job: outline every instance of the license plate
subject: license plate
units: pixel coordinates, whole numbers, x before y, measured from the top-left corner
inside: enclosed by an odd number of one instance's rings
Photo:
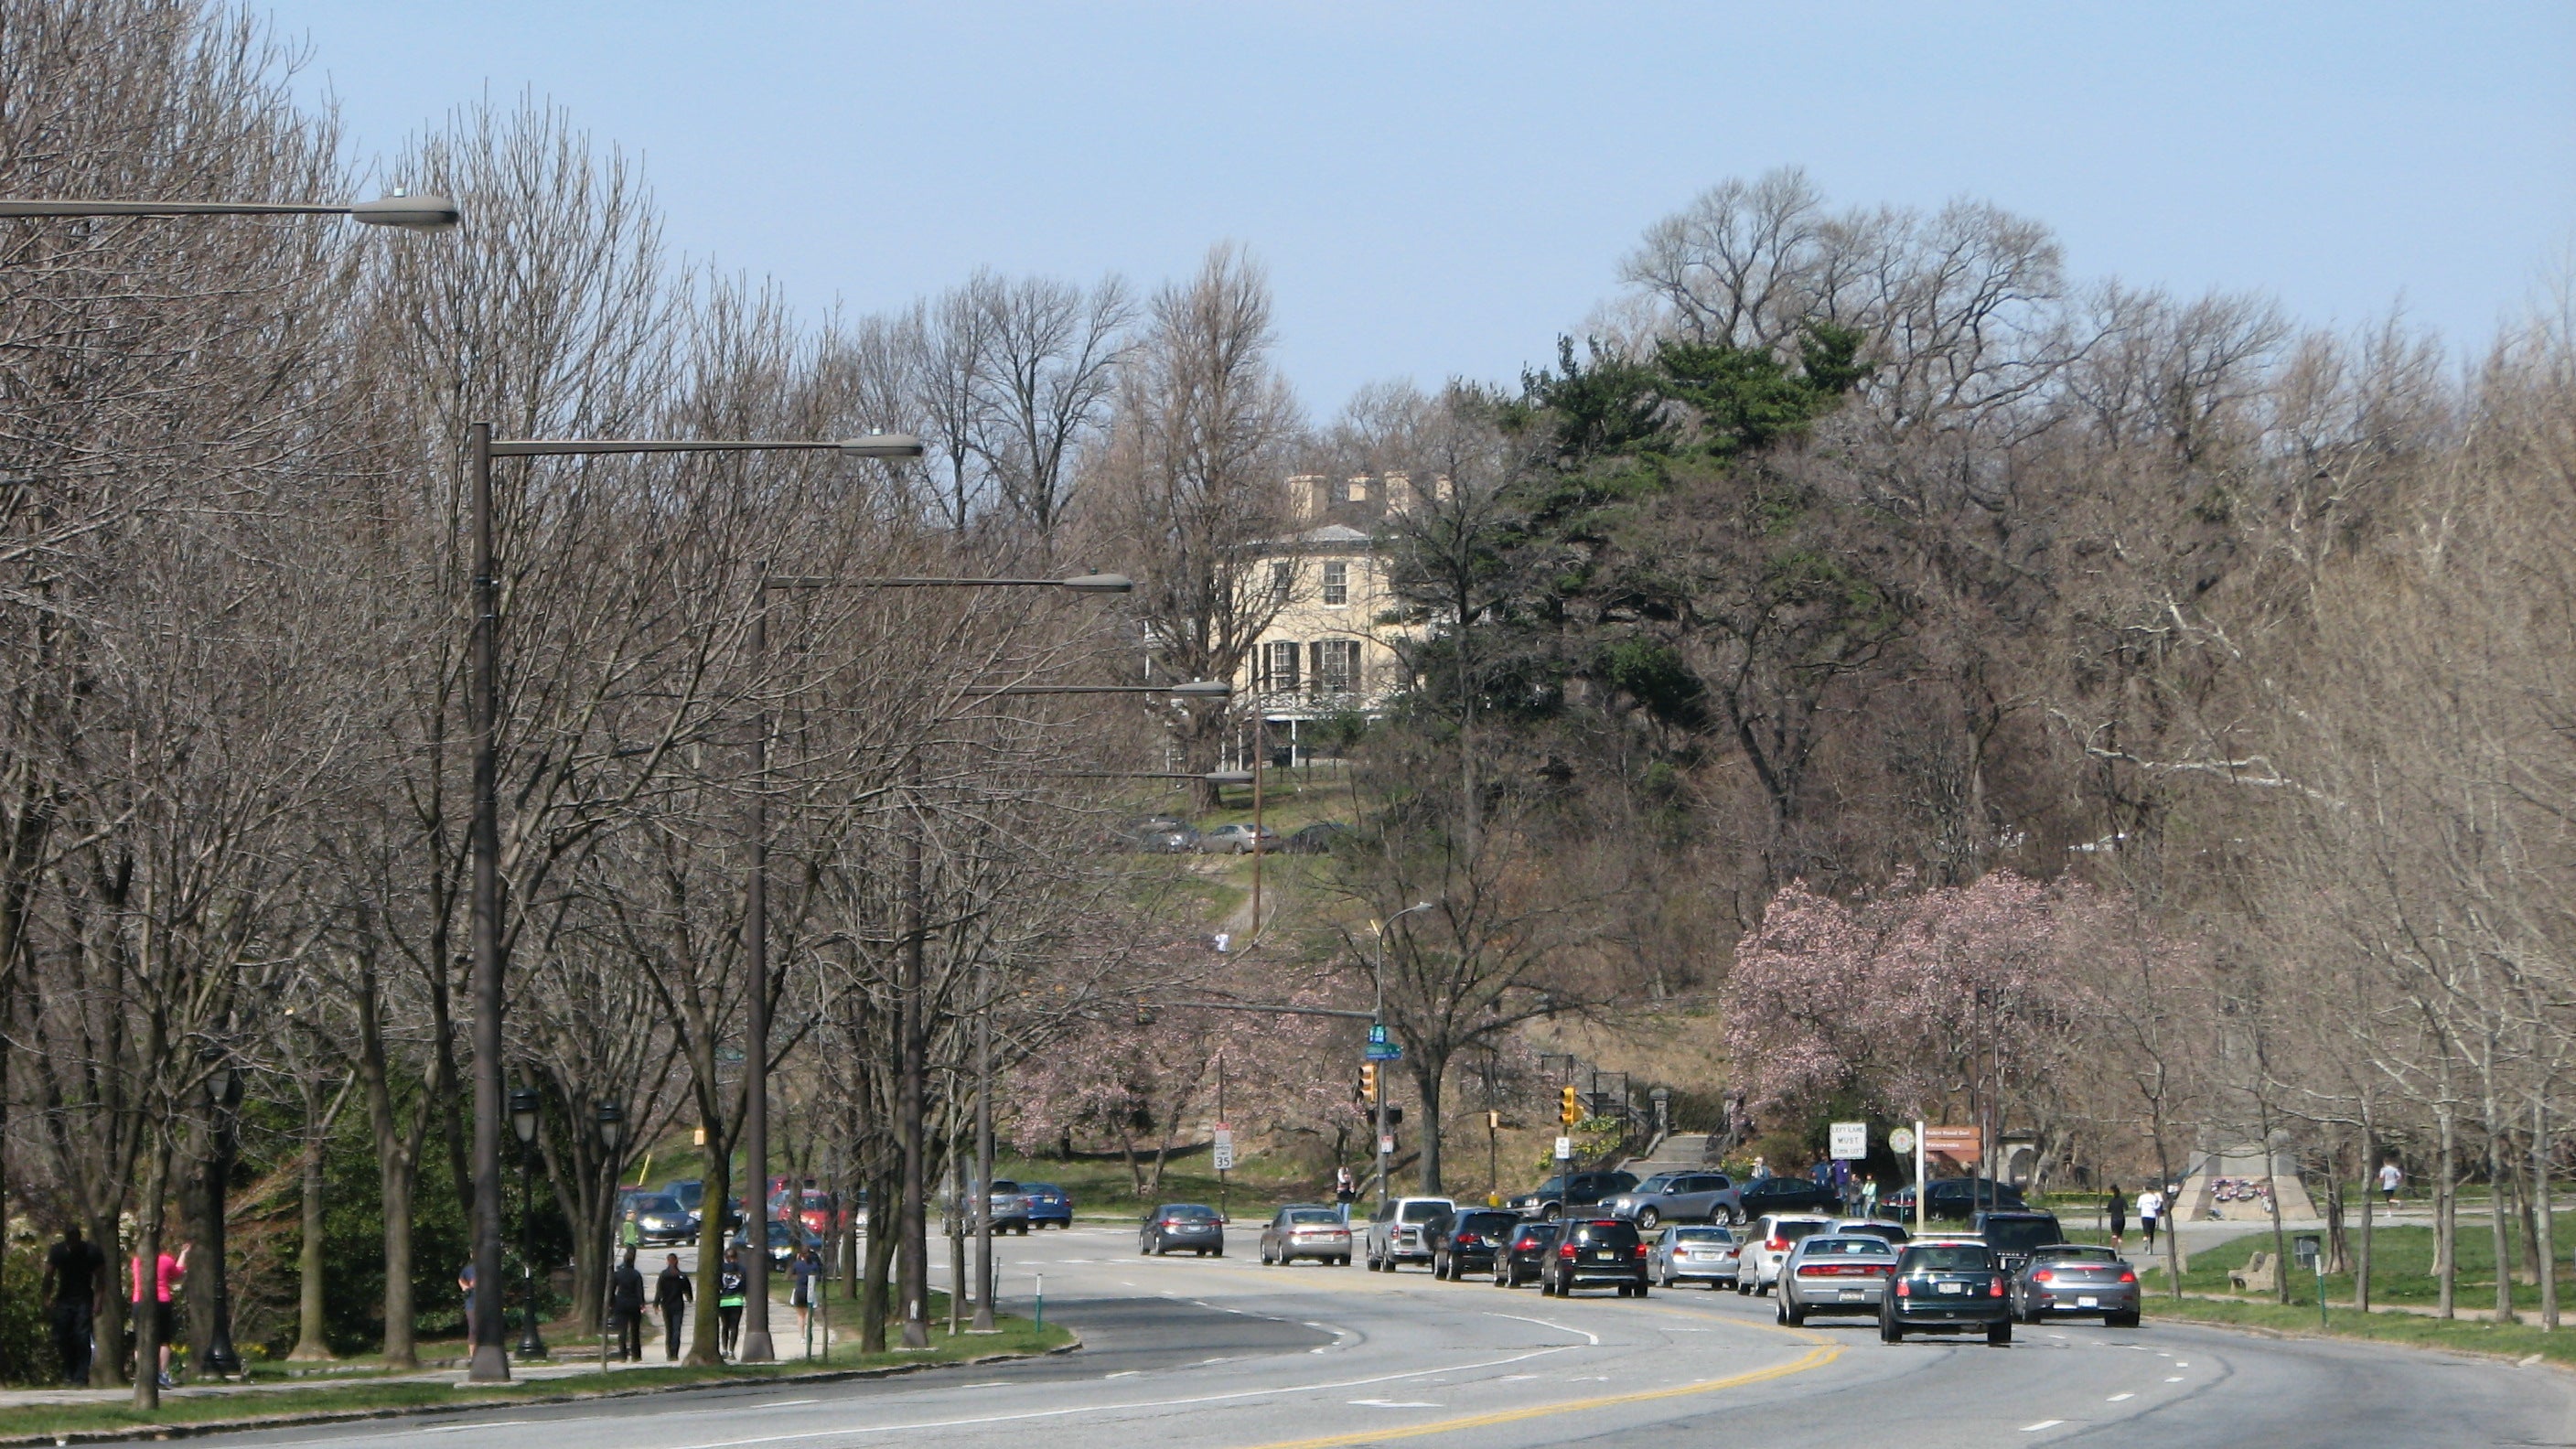
[[[2080,1296],[2077,1300],[2077,1306],[2083,1308],[2094,1308],[2099,1306],[2098,1298],[2094,1296]]]
[[[1861,1290],[1846,1289],[1840,1291],[1840,1300],[1846,1302],[1858,1302],[1863,1300],[1864,1296]]]
[[[1594,1252],[1592,1256],[1595,1261],[1610,1262],[1617,1262],[1618,1256],[1615,1250],[1603,1250]]]
[[[1942,1282],[1937,1285],[1937,1291],[1942,1294],[1965,1294],[1967,1285],[1960,1283]]]

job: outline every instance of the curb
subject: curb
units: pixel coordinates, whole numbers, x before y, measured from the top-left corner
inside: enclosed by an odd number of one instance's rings
[[[104,1443],[141,1439],[168,1440],[256,1430],[450,1414],[483,1406],[470,1401],[460,1404],[408,1406],[343,1410],[316,1410],[167,1425],[137,1424],[125,1427],[25,1434],[0,1434],[0,1447]],[[813,1384],[885,1378],[1057,1356],[1080,1351],[1085,1345],[1077,1329],[1068,1343],[1036,1352],[1001,1352],[937,1363],[904,1363],[861,1369],[823,1370],[749,1378],[724,1378],[596,1392],[514,1396],[488,1401],[494,1406],[542,1406],[685,1393],[699,1390],[792,1384]]]
[[[2276,1340],[2350,1344],[2400,1350],[2437,1353],[2517,1367],[2549,1369],[2576,1376],[2576,1365],[2533,1355],[2522,1355],[2472,1347],[2384,1338],[2313,1330],[2293,1330],[2188,1317],[2165,1317],[2163,1322],[2244,1334]]]

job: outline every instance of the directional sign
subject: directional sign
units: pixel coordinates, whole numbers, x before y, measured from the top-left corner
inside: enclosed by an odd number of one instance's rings
[[[1213,1166],[1216,1171],[1222,1172],[1231,1170],[1235,1164],[1234,1144],[1230,1130],[1221,1124],[1215,1130],[1213,1148]]]
[[[1382,1023],[1373,1023],[1369,1030],[1368,1041],[1374,1044],[1385,1043],[1388,1039],[1388,1028]]]
[[[1912,1152],[1915,1146],[1915,1137],[1911,1128],[1899,1127],[1890,1132],[1888,1140],[1891,1151],[1900,1155]]]
[[[1857,1161],[1867,1157],[1867,1122],[1834,1122],[1829,1127],[1829,1155],[1836,1159]]]
[[[1400,1060],[1403,1054],[1400,1046],[1381,1040],[1368,1043],[1364,1048],[1365,1060],[1383,1062]]]
[[[1942,1126],[1929,1126],[1924,1129],[1923,1141],[1926,1151],[1964,1161],[1976,1161],[1982,1156],[1982,1143],[1980,1130],[1973,1126],[1946,1127]]]

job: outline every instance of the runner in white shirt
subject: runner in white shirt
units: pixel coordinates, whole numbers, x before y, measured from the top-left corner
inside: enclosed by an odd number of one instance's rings
[[[2398,1190],[2403,1180],[2403,1174],[2397,1163],[2391,1159],[2385,1163],[2378,1173],[2379,1183],[2386,1203],[2393,1205]]]
[[[2151,1188],[2140,1194],[2137,1205],[2146,1247],[2151,1253],[2154,1248],[2159,1219],[2162,1213],[2164,1198],[2160,1190]]]

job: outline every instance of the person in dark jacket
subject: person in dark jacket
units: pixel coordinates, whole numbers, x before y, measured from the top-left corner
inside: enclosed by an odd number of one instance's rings
[[[93,1350],[94,1307],[99,1281],[107,1272],[107,1260],[99,1247],[84,1240],[81,1228],[77,1224],[65,1226],[62,1239],[49,1252],[43,1272],[44,1297],[49,1301],[51,1324],[66,1386],[89,1387]]]
[[[683,1323],[687,1306],[693,1299],[693,1284],[681,1268],[679,1254],[668,1254],[666,1267],[657,1279],[655,1302],[662,1319],[666,1340],[666,1362],[679,1362]]]
[[[2105,1207],[2112,1247],[2118,1252],[2123,1246],[2129,1203],[2115,1182],[2110,1187]]]
[[[719,1273],[720,1354],[730,1359],[735,1353],[747,1290],[747,1270],[741,1260],[741,1249],[738,1245],[727,1248]]]
[[[646,1301],[644,1280],[636,1264],[636,1249],[629,1247],[624,1250],[621,1262],[611,1275],[608,1306],[614,1318],[618,1337],[618,1356],[621,1361],[641,1362],[641,1327]]]

